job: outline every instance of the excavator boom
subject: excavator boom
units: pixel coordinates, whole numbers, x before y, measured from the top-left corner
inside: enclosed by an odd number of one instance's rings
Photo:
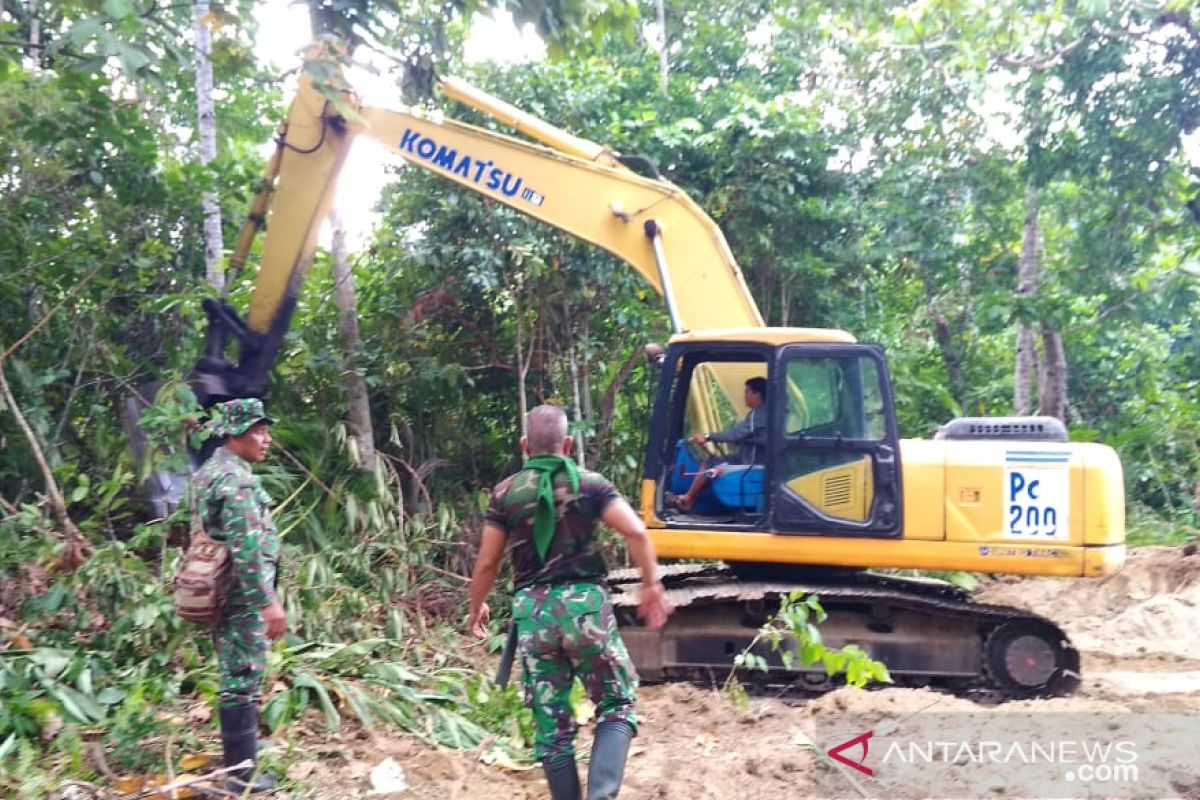
[[[206,401],[261,392],[316,248],[320,227],[331,206],[337,179],[354,139],[363,135],[416,165],[605,250],[628,264],[668,301],[676,332],[707,328],[744,329],[763,328],[763,320],[721,230],[684,192],[666,180],[642,177],[623,165],[617,153],[560,130],[452,77],[442,80],[442,91],[550,145],[546,148],[426,112],[358,106],[349,93],[341,101],[356,110],[350,120],[305,75],[282,128],[263,193],[255,207],[264,208],[271,193],[272,229],[266,240],[243,334],[242,376],[217,366],[227,335],[209,343],[210,368],[196,375]],[[711,371],[727,401],[737,403],[744,381],[752,375],[745,370],[726,366]],[[718,413],[708,392],[695,392],[691,403],[699,425],[716,426]],[[231,262],[243,264],[255,230],[266,218],[259,211],[246,223]],[[214,329],[231,328],[232,308],[214,309]]]

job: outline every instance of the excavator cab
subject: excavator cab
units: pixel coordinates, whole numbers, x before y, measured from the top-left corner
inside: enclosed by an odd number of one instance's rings
[[[878,347],[837,341],[804,341],[812,335],[801,330],[795,342],[732,341],[724,332],[708,342],[698,333],[676,338],[663,357],[646,477],[662,487],[655,508],[668,527],[745,529],[785,534],[896,537],[901,536],[902,496],[894,406],[884,356]],[[690,433],[725,430],[747,414],[739,389],[749,377],[767,378],[767,440],[762,446],[708,445],[706,450],[688,440]],[[665,494],[683,494],[700,473],[710,480],[687,513],[670,507]]]

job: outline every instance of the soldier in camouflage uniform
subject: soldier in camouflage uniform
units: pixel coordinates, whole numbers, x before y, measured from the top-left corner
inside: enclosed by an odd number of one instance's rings
[[[524,469],[498,484],[492,492],[470,590],[470,627],[476,635],[486,636],[489,611],[485,600],[493,586],[506,545],[511,555],[515,579],[513,611],[523,665],[525,698],[535,717],[535,752],[543,766],[554,800],[580,800],[581,788],[575,762],[574,743],[577,728],[568,700],[573,681],[577,676],[595,704],[597,723],[588,778],[588,800],[614,799],[619,791],[630,742],[638,727],[634,710],[637,675],[619,634],[604,580],[606,571],[595,529],[598,519],[624,536],[643,577],[639,616],[649,628],[661,628],[672,611],[659,581],[653,546],[639,517],[608,480],[596,473],[579,469],[568,456],[573,443],[562,408],[547,405],[534,408],[527,416],[527,434],[520,443],[530,457]]]
[[[218,657],[220,678],[220,722],[226,767],[257,758],[258,702],[262,687],[269,640],[279,639],[286,631],[286,616],[276,594],[277,567],[280,553],[280,540],[269,513],[269,498],[250,466],[265,459],[272,440],[268,426],[275,421],[265,415],[261,399],[234,399],[215,406],[211,425],[214,434],[224,440],[193,478],[198,512],[209,537],[229,545],[235,577],[224,609],[214,632],[214,645]],[[251,793],[274,789],[274,781],[263,775],[252,783],[254,768],[231,773],[230,788],[240,793],[249,785]]]

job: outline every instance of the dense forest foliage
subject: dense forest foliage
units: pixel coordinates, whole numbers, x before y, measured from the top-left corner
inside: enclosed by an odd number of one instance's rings
[[[1065,419],[1074,440],[1107,442],[1122,456],[1134,541],[1175,541],[1200,527],[1200,12],[1194,2],[940,3],[666,0],[660,27],[654,2],[312,1],[314,30],[352,45],[348,58],[383,63],[397,100],[432,105],[470,122],[480,117],[437,97],[431,76],[456,73],[571,132],[653,161],[721,225],[768,324],[840,328],[887,348],[903,436],[927,437],[953,416],[1044,412]],[[181,381],[203,346],[202,301],[227,281],[230,302],[246,307],[255,267],[222,277],[220,268],[258,190],[273,130],[286,109],[288,80],[259,61],[253,0],[166,5],[147,0],[0,3],[0,576],[0,758],[30,766],[50,739],[57,771],[89,772],[84,736],[53,737],[63,725],[101,732],[111,760],[135,767],[164,724],[156,708],[214,692],[205,647],[173,618],[166,587],[187,515],[158,518],[146,502],[146,480],[185,468],[183,421],[194,411]],[[313,705],[336,725],[340,707],[453,744],[479,743],[492,731],[517,750],[522,736],[515,694],[488,693],[449,640],[459,619],[483,492],[518,463],[519,407],[548,400],[569,407],[587,459],[636,495],[652,388],[641,347],[670,335],[661,298],[621,262],[413,168],[395,168],[367,242],[353,253],[326,246],[312,269],[268,395],[280,447],[264,474],[286,542],[291,637],[271,665],[286,687],[268,701],[267,720],[281,726]],[[463,63],[472,15],[503,7],[550,43],[548,58],[515,64]],[[211,47],[209,86],[202,92],[196,45]],[[35,777],[0,779],[0,787],[36,794]],[[215,147],[203,154],[205,108]]]

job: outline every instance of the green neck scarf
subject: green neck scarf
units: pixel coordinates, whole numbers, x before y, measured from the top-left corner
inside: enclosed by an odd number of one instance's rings
[[[546,555],[554,535],[556,524],[556,509],[554,499],[554,475],[561,470],[565,470],[568,476],[573,494],[579,494],[579,471],[575,461],[562,455],[540,454],[530,458],[524,467],[540,473],[534,519],[533,534],[534,542],[539,559],[544,563]]]

